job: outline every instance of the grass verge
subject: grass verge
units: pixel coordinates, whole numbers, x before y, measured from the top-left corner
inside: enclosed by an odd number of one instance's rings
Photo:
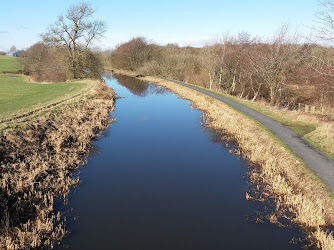
[[[252,120],[246,119],[244,115],[232,109],[227,105],[215,99],[180,85],[152,77],[142,77],[141,79],[145,81],[153,82],[170,90],[176,93],[182,98],[190,100],[196,108],[203,111],[207,126],[221,133],[223,139],[226,139],[226,134],[229,134],[237,143],[239,149],[235,149],[241,153],[244,158],[254,164],[254,168],[249,171],[249,178],[251,182],[256,189],[250,191],[251,195],[247,193],[246,197],[260,201],[264,201],[270,198],[275,201],[276,208],[269,217],[269,221],[279,225],[282,219],[286,219],[304,228],[308,238],[313,246],[323,249],[331,249],[334,244],[332,233],[327,229],[334,226],[334,201],[332,194],[304,163],[297,159],[287,148],[283,147],[273,136]],[[115,71],[121,73],[126,74],[126,72]],[[133,77],[134,74],[127,74]]]

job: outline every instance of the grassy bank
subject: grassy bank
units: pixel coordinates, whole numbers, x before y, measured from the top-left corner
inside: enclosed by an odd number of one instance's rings
[[[16,57],[6,56],[0,55],[0,72],[17,72],[21,70],[23,70],[23,65],[18,61]]]
[[[275,211],[268,215],[268,220],[272,223],[280,225],[284,220],[288,220],[304,228],[308,238],[313,246],[323,249],[334,249],[334,239],[329,230],[327,232],[328,226],[334,226],[334,201],[331,193],[321,181],[300,161],[286,148],[281,145],[274,136],[256,122],[252,120],[221,102],[198,92],[174,83],[152,77],[141,77],[140,79],[158,84],[178,94],[182,98],[190,100],[196,108],[204,112],[204,118],[207,126],[216,130],[222,135],[222,139],[225,140],[227,135],[237,142],[238,148],[235,153],[239,153],[254,165],[249,172],[249,179],[255,188],[245,194],[247,199],[254,199],[260,201],[265,201],[269,199],[275,201],[276,207]],[[134,76],[135,74],[123,72],[119,72],[127,75]]]

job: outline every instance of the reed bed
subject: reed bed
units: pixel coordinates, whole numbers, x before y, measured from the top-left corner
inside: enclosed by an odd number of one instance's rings
[[[221,102],[198,92],[171,82],[151,77],[141,77],[142,80],[152,82],[164,87],[179,95],[181,98],[190,100],[196,108],[203,111],[203,117],[206,126],[214,129],[220,133],[224,141],[227,134],[237,142],[237,148],[233,151],[238,151],[242,156],[253,164],[249,174],[249,181],[257,187],[257,190],[246,193],[246,199],[254,198],[259,201],[268,200],[269,197],[275,201],[276,209],[269,217],[271,223],[275,223],[279,224],[280,218],[287,219],[294,223],[299,225],[304,229],[311,246],[322,249],[333,249],[334,243],[332,233],[328,231],[329,226],[333,226],[334,222],[334,202],[330,192],[326,187],[304,163],[295,156],[272,135],[261,127],[259,123],[250,119]]]
[[[85,159],[93,141],[99,133],[109,125],[111,121],[109,115],[113,108],[114,92],[101,81],[97,83],[91,93],[82,100],[68,105],[64,108],[56,110],[34,121],[17,128],[0,132],[0,216],[1,220],[0,229],[0,249],[9,249],[37,248],[45,246],[52,247],[63,238],[66,232],[63,219],[60,213],[54,214],[54,198],[61,196],[66,197],[72,187],[79,183],[79,179],[72,175],[73,171],[85,163]]]

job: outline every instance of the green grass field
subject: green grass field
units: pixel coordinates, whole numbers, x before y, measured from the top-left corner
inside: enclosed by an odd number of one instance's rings
[[[46,107],[47,105],[66,100],[80,93],[87,91],[94,83],[90,80],[72,81],[64,83],[41,84],[30,82],[28,77],[23,75],[10,75],[1,73],[5,71],[16,72],[23,69],[22,65],[19,63],[16,57],[0,56],[0,117],[0,121],[8,119],[38,109]]]
[[[8,119],[10,117],[19,115],[48,105],[49,104],[64,100],[85,90],[90,85],[90,81],[76,81],[63,83],[43,84],[33,83],[25,81],[25,76],[15,76],[18,78],[12,78],[8,75],[0,74],[0,120]]]
[[[20,70],[23,70],[23,65],[18,61],[16,57],[4,56],[0,55],[0,72],[10,71],[12,72],[16,72]]]

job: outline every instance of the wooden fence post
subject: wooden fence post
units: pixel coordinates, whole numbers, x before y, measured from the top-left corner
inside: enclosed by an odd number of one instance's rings
[[[305,111],[306,113],[309,112],[309,105],[305,105]]]

